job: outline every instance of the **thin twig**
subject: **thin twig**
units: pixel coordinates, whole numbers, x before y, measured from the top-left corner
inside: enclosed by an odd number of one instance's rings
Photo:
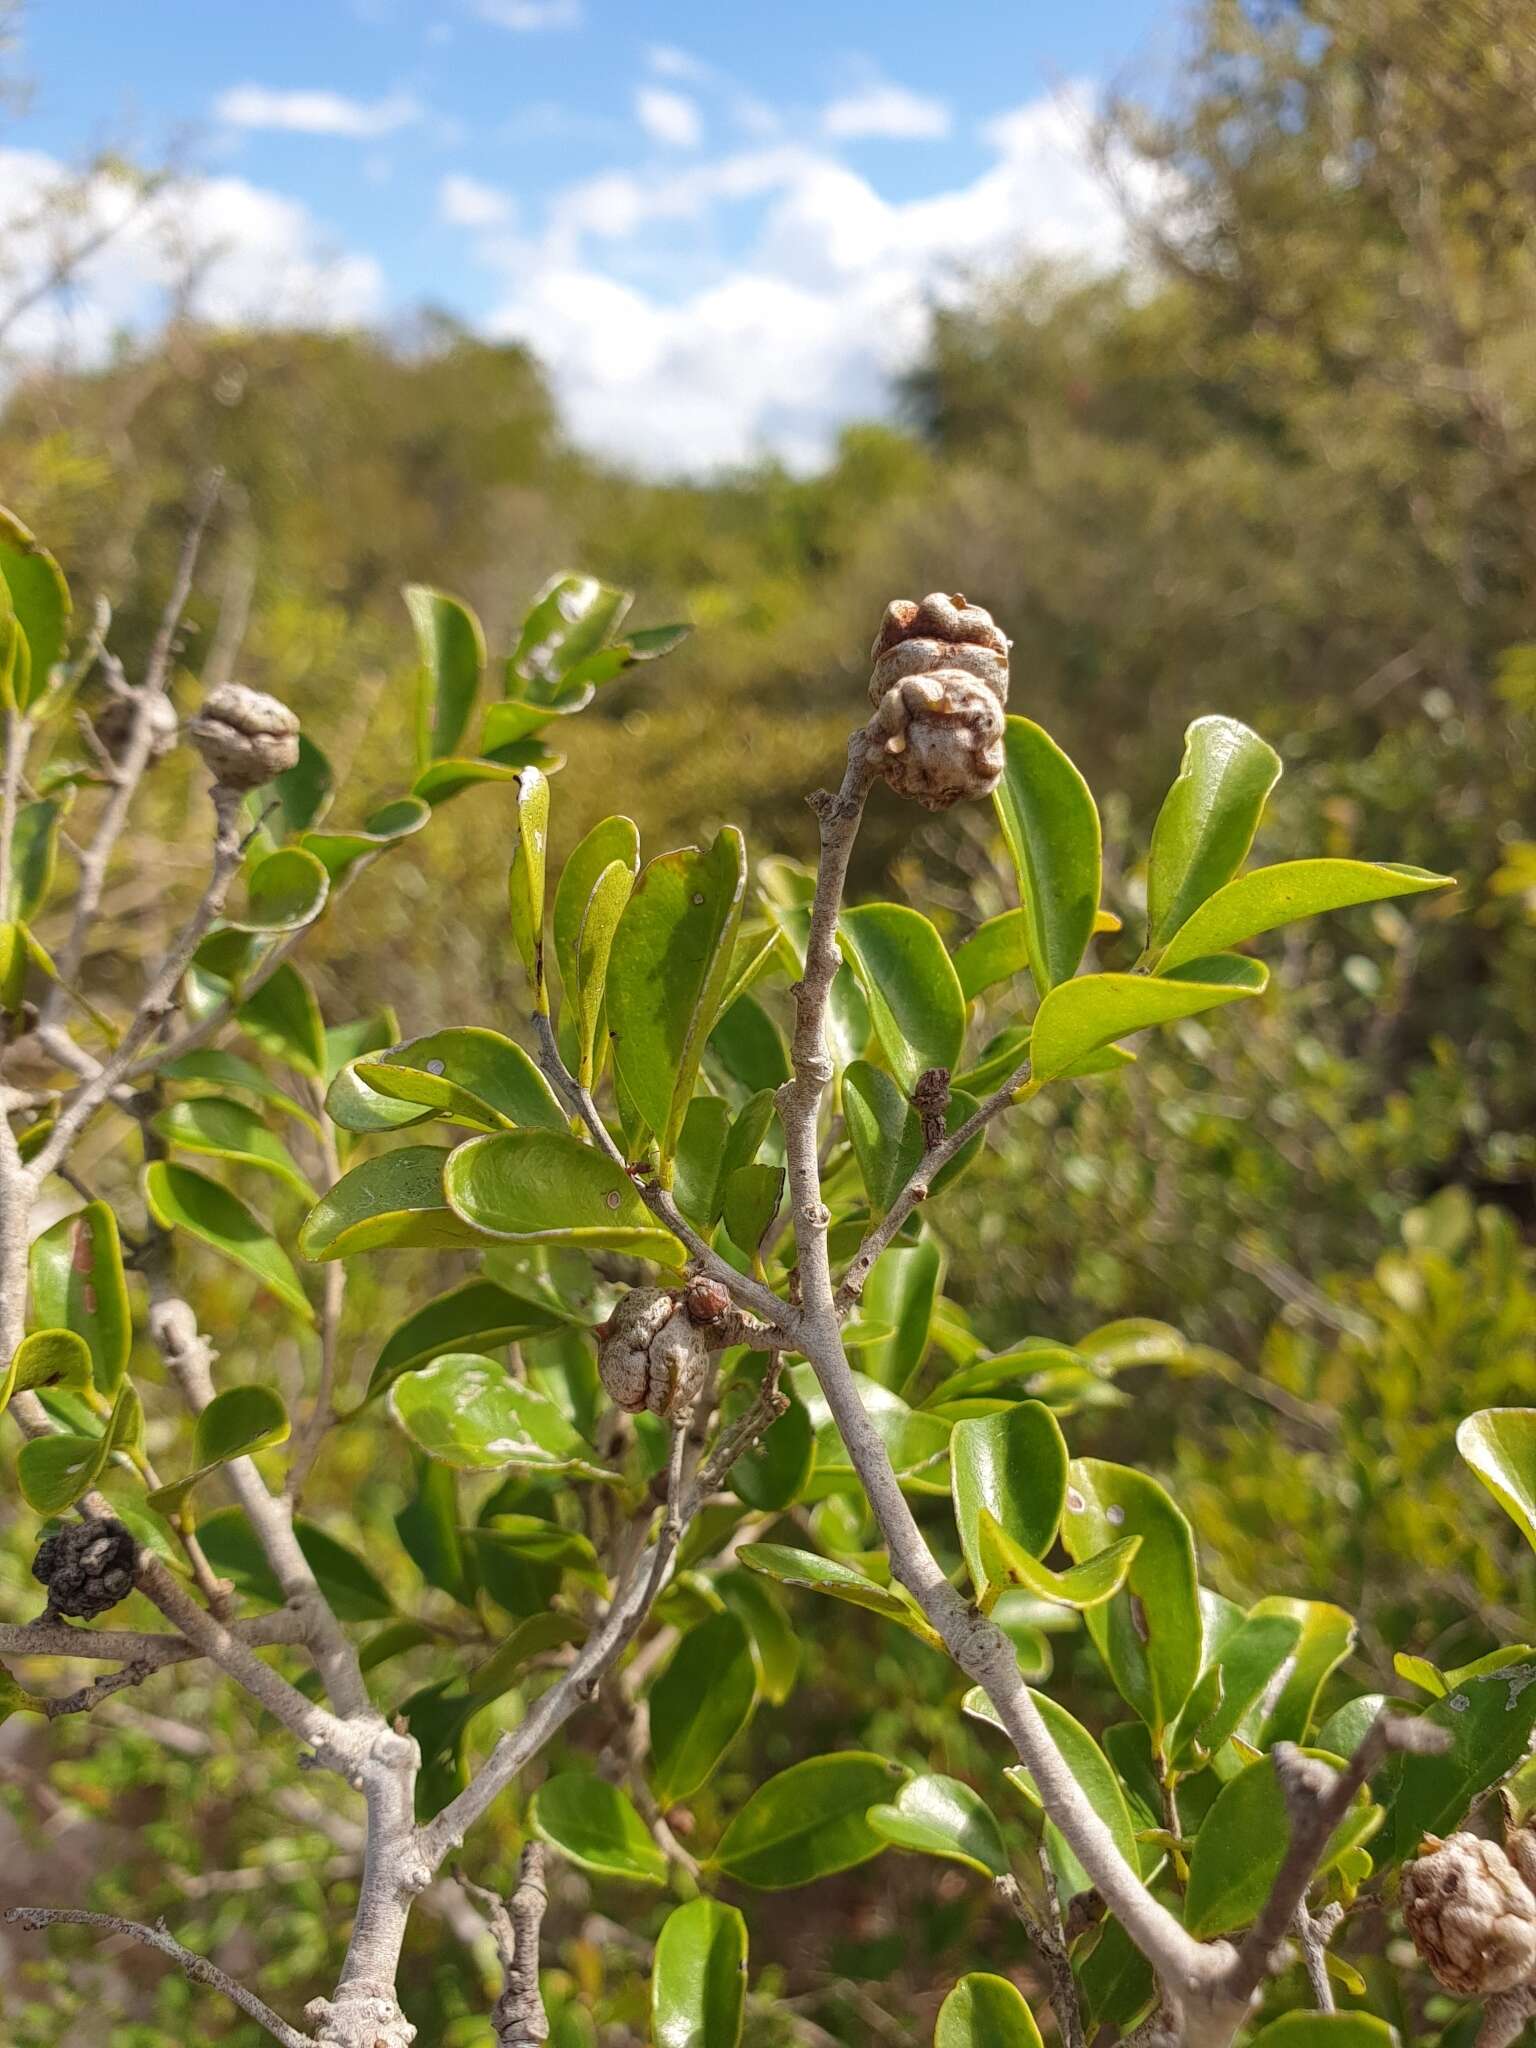
[[[521,1852],[518,1883],[509,1900],[457,1873],[461,1887],[485,1906],[506,1985],[492,2010],[491,2021],[499,2048],[538,2048],[549,2039],[550,2030],[539,1988],[540,1929],[547,1904],[543,1843],[530,1839]]]

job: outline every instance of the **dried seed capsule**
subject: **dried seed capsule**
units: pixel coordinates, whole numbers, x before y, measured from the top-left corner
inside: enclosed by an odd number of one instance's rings
[[[299,753],[299,719],[289,708],[274,697],[233,682],[211,691],[188,730],[215,782],[240,791],[256,788],[296,765]]]
[[[180,725],[174,707],[165,695],[158,693],[144,698],[135,693],[114,697],[104,708],[94,725],[96,736],[114,762],[121,762],[125,755],[137,721],[142,711],[150,734],[149,759],[160,759],[176,745]]]
[[[130,1531],[116,1519],[90,1518],[66,1525],[41,1543],[32,1566],[33,1576],[48,1589],[48,1614],[89,1619],[119,1604],[133,1589],[138,1548]]]
[[[993,691],[959,671],[944,670],[907,678],[885,693],[869,726],[870,735],[882,749],[882,773],[893,791],[930,809],[945,809],[961,799],[986,797],[995,788],[1003,773],[1003,712]]]
[[[1522,1985],[1536,1970],[1536,1899],[1500,1845],[1463,1832],[1444,1840],[1426,1834],[1419,1855],[1403,1869],[1402,1896],[1405,1922],[1419,1954],[1445,1988],[1463,1996],[1483,1997]]]
[[[691,1409],[702,1386],[709,1361],[705,1337],[690,1318],[681,1296],[665,1290],[635,1289],[623,1296],[599,1333],[598,1366],[604,1386],[616,1405],[630,1413],[646,1411],[677,1420]]]
[[[884,693],[908,676],[945,669],[961,671],[986,684],[1001,706],[1007,702],[1009,682],[1007,639],[984,608],[968,604],[962,594],[933,593],[919,603],[904,599],[890,603],[872,648],[871,701],[878,706]]]

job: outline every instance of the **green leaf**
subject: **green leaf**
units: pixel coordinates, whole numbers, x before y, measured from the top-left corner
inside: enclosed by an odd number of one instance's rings
[[[746,888],[746,853],[740,832],[725,826],[706,853],[690,847],[652,859],[641,872],[614,934],[606,983],[608,1014],[615,1061],[625,1086],[660,1143],[663,1185],[671,1185],[671,1164],[729,970]]]
[[[966,1001],[970,1003],[989,988],[1010,980],[1029,967],[1029,934],[1027,913],[1022,909],[1012,909],[985,921],[957,948],[952,960]]]
[[[237,1017],[242,1029],[269,1053],[318,1080],[325,1076],[325,1035],[320,1010],[313,993],[296,968],[286,962],[278,966],[259,988],[238,1006]]]
[[[785,1184],[785,1169],[758,1163],[737,1168],[729,1176],[725,1185],[722,1211],[725,1228],[733,1243],[750,1257],[755,1258],[763,1239],[779,1212]]]
[[[356,1077],[370,1090],[396,1101],[427,1107],[459,1123],[482,1130],[499,1131],[512,1127],[531,1127],[564,1132],[568,1121],[543,1074],[526,1051],[501,1033],[479,1027],[455,1027],[431,1033],[355,1064]]]
[[[52,885],[63,806],[50,798],[22,805],[14,824],[11,892],[5,913],[10,919],[30,921],[42,906]]]
[[[898,1393],[857,1371],[853,1382],[869,1421],[884,1442],[894,1470],[907,1486],[922,1491],[947,1494],[950,1425],[941,1417],[913,1409]],[[791,1366],[790,1382],[810,1414],[817,1439],[817,1459],[812,1486],[824,1492],[853,1484],[856,1479],[848,1453],[812,1370],[807,1366]]]
[[[935,1068],[954,1069],[959,1060],[965,1032],[965,999],[953,965],[935,928],[920,913],[906,906],[881,903],[848,909],[838,922],[842,949],[869,1002],[874,1033],[900,1086],[909,1096],[923,1072]]]
[[[706,1231],[723,1211],[727,1135],[731,1122],[731,1106],[722,1096],[696,1095],[687,1108],[677,1150],[674,1195],[682,1214]]]
[[[71,614],[71,601],[68,586],[56,560],[12,513],[0,507],[0,585],[9,596],[9,609],[26,640],[28,652],[26,685],[16,691],[17,708],[24,712],[45,695],[53,668],[63,659]]]
[[[1290,1830],[1284,1797],[1271,1756],[1253,1762],[1223,1786],[1201,1825],[1191,1854],[1185,1906],[1185,1927],[1197,1939],[1204,1940],[1249,1925],[1268,1897],[1287,1851]],[[1348,1849],[1364,1841],[1381,1823],[1381,1814],[1363,1787],[1329,1842],[1318,1865],[1318,1875],[1326,1874]]]
[[[740,1619],[728,1610],[715,1614],[685,1635],[649,1695],[651,1783],[656,1802],[663,1810],[696,1794],[749,1723],[756,1703],[757,1677],[746,1630]]]
[[[991,1581],[985,1569],[980,1521],[983,1511],[989,1512],[1005,1532],[1031,1557],[1043,1556],[1055,1539],[1066,1497],[1068,1454],[1058,1421],[1049,1409],[1039,1402],[1026,1402],[992,1415],[956,1424],[951,1440],[951,1486],[960,1541],[978,1601],[986,1610],[1008,1581]]]
[[[1321,858],[1282,863],[1254,870],[1217,891],[1171,934],[1158,966],[1160,973],[1228,948],[1290,922],[1360,903],[1454,887],[1454,879],[1412,866],[1341,859]]]
[[[1395,1762],[1389,1778],[1390,1848],[1394,1862],[1412,1857],[1425,1833],[1446,1834],[1460,1826],[1470,1807],[1525,1757],[1536,1722],[1536,1661],[1504,1666],[1464,1680],[1448,1696],[1433,1703],[1419,1719],[1446,1732],[1450,1746],[1441,1754],[1404,1756]]]
[[[33,1306],[38,1322],[70,1330],[83,1338],[89,1349],[97,1392],[113,1398],[126,1370],[132,1345],[131,1315],[116,1216],[107,1204],[94,1200],[74,1214],[60,1219],[34,1241],[29,1256]]]
[[[275,1392],[261,1385],[233,1388],[217,1394],[197,1418],[194,1441],[195,1468],[182,1478],[148,1494],[148,1506],[170,1517],[179,1514],[192,1490],[218,1467],[235,1458],[250,1456],[286,1441],[291,1430],[285,1404]]]
[[[581,931],[597,881],[612,864],[620,864],[632,878],[639,872],[639,830],[631,818],[616,815],[602,820],[585,835],[566,860],[555,890],[552,917],[553,935],[561,981],[569,1000],[577,987],[578,950]]]
[[[733,1569],[716,1576],[713,1585],[729,1609],[738,1614],[747,1628],[758,1670],[759,1686],[763,1698],[773,1705],[783,1704],[793,1691],[800,1660],[800,1642],[784,1606],[768,1584],[747,1570]]]
[[[946,1998],[937,2018],[933,2048],[1042,2048],[1041,2036],[1025,1999],[1008,1979],[985,1973],[973,1973],[963,1977]]]
[[[1269,977],[1261,964],[1233,954],[1198,960],[1189,969],[1161,978],[1115,972],[1078,977],[1050,991],[1036,1016],[1030,1046],[1032,1086],[1064,1076],[1077,1062],[1113,1041],[1154,1026],[1191,1016],[1237,999],[1262,993]]]
[[[535,703],[562,702],[568,692],[585,688],[575,671],[602,650],[631,607],[631,594],[582,574],[564,573],[545,583],[524,621],[518,641],[507,664],[507,686],[510,697],[524,694]],[[514,687],[520,680],[526,691]]]
[[[436,808],[469,788],[488,783],[518,783],[526,768],[537,767],[548,773],[556,772],[564,763],[564,757],[539,742],[529,742],[515,749],[508,748],[495,759],[449,758],[433,762],[419,773],[412,783],[411,794]]]
[[[965,1783],[939,1773],[910,1777],[891,1803],[873,1805],[866,1816],[875,1833],[893,1846],[956,1861],[993,1878],[1009,1874],[1009,1860],[998,1822],[980,1795]]]
[[[1175,1729],[1169,1748],[1174,1762],[1184,1761],[1195,1745],[1212,1755],[1243,1726],[1244,1720],[1296,1648],[1302,1634],[1300,1620],[1281,1613],[1247,1616],[1219,1647],[1209,1667],[1221,1677],[1219,1695],[1204,1713],[1197,1713],[1199,1689],[1192,1693]]]
[[[411,1128],[434,1119],[436,1111],[411,1102],[396,1100],[371,1088],[359,1075],[359,1066],[377,1055],[370,1053],[347,1060],[332,1077],[327,1088],[324,1105],[327,1115],[339,1128],[361,1135],[371,1135]]]
[[[518,838],[508,873],[508,907],[513,936],[540,1016],[549,1014],[544,955],[545,868],[550,796],[547,777],[536,767],[529,766],[519,776],[517,800]]]
[[[895,1390],[905,1390],[916,1375],[927,1353],[933,1316],[942,1277],[943,1258],[938,1246],[930,1240],[911,1247],[895,1247],[883,1253],[869,1274],[862,1297],[862,1315],[870,1324],[890,1330],[890,1335],[865,1346],[861,1363],[868,1377]]]
[[[381,1582],[359,1555],[318,1526],[301,1518],[294,1525],[298,1544],[339,1620],[347,1622],[387,1621],[395,1618],[394,1605]],[[199,1523],[198,1539],[216,1573],[231,1580],[240,1591],[274,1606],[283,1605],[285,1596],[266,1559],[261,1543],[240,1509],[233,1508],[216,1512]]]
[[[316,855],[299,847],[287,847],[271,853],[256,863],[248,878],[245,914],[228,918],[231,929],[261,935],[289,933],[313,923],[325,905],[331,887],[329,871]]]
[[[678,1266],[684,1258],[683,1246],[653,1219],[628,1175],[601,1153],[565,1132],[521,1130],[467,1141],[451,1154],[442,1183],[453,1213],[478,1232],[507,1242],[561,1244],[575,1249],[619,1251]]]
[[[1281,775],[1280,756],[1241,722],[1222,716],[1205,716],[1188,726],[1181,771],[1168,793],[1154,827],[1148,869],[1148,947],[1154,950],[1164,947],[1202,904],[1232,879],[1249,851],[1266,799]],[[1220,951],[1226,941],[1199,950]]]
[[[703,1895],[675,1909],[664,1924],[656,1944],[651,1982],[652,2039],[655,2048],[739,2048],[744,2014],[748,1941],[745,1921],[738,1910]]]
[[[432,816],[430,805],[419,796],[409,795],[391,801],[371,814],[362,827],[344,831],[306,832],[300,843],[326,866],[333,886],[339,886],[360,863],[367,862],[425,826]]]
[[[596,1875],[660,1887],[666,1882],[667,1863],[632,1804],[618,1788],[590,1773],[571,1772],[549,1779],[535,1794],[529,1809],[529,1825],[541,1838],[574,1863]]]
[[[1090,1362],[1084,1352],[1043,1338],[1025,1338],[1018,1346],[964,1367],[942,1380],[927,1396],[923,1404],[926,1408],[961,1399],[1002,1393],[1027,1394],[1035,1391],[1032,1382],[1037,1376],[1061,1368],[1089,1368]]]
[[[1061,1540],[1078,1564],[1131,1535],[1143,1539],[1125,1587],[1108,1602],[1087,1612],[1087,1627],[1119,1691],[1158,1738],[1183,1706],[1203,1669],[1203,1627],[1193,1535],[1188,1522],[1164,1489],[1146,1474],[1121,1465],[1079,1458],[1070,1464]]]
[[[453,1154],[445,1147],[413,1146],[386,1153],[350,1169],[312,1209],[299,1230],[298,1250],[305,1259],[318,1262],[385,1247],[445,1249],[484,1244],[488,1238],[448,1206],[444,1191],[444,1167]]]
[[[304,1320],[312,1323],[315,1315],[292,1264],[279,1245],[239,1199],[220,1184],[192,1170],[164,1161],[153,1161],[144,1170],[145,1197],[152,1214],[163,1229],[183,1229],[248,1270],[269,1291]]]
[[[419,766],[455,753],[464,737],[479,688],[486,658],[485,644],[478,618],[465,604],[448,594],[420,585],[407,585],[402,593],[416,634],[421,667],[417,719],[417,754]]]
[[[170,1145],[201,1154],[223,1157],[273,1175],[308,1202],[314,1202],[314,1192],[289,1151],[252,1109],[228,1098],[207,1096],[182,1099],[159,1112],[152,1118],[152,1128]]]
[[[885,1845],[867,1821],[868,1808],[882,1802],[900,1773],[882,1757],[864,1752],[840,1752],[807,1758],[761,1785],[727,1827],[710,1862],[726,1876],[760,1890],[788,1889],[861,1864],[882,1852]]]
[[[578,1056],[576,1069],[581,1086],[591,1088],[598,1072],[597,1050],[603,1028],[607,982],[615,936],[634,889],[634,872],[626,862],[616,860],[602,871],[593,888],[580,927],[576,952],[575,1006]]]
[[[896,1588],[884,1586],[855,1569],[833,1559],[769,1542],[743,1545],[737,1554],[741,1564],[782,1584],[814,1591],[873,1612],[907,1630],[934,1648],[943,1649],[942,1638],[930,1627],[917,1607]]]
[[[848,1065],[842,1077],[842,1105],[846,1125],[869,1200],[872,1219],[883,1216],[917,1168],[924,1149],[921,1121],[889,1073],[857,1059]],[[985,1139],[981,1132],[935,1175],[929,1193],[940,1192],[975,1159]],[[953,1088],[945,1118],[947,1132],[969,1118],[977,1106],[973,1096]]]
[[[394,1516],[395,1531],[404,1550],[427,1582],[464,1606],[472,1606],[477,1588],[476,1574],[468,1561],[460,1525],[457,1476],[453,1469],[424,1456],[414,1457],[415,1491]]]
[[[414,1371],[446,1352],[472,1350],[482,1352],[570,1326],[572,1319],[552,1304],[518,1294],[490,1280],[477,1277],[434,1299],[400,1323],[387,1340],[370,1377],[366,1398],[372,1400],[404,1373]]]
[[[803,1405],[791,1394],[785,1394],[789,1404],[754,1447],[737,1458],[728,1474],[729,1484],[740,1500],[761,1512],[775,1512],[791,1505],[800,1495],[810,1477],[815,1457],[815,1441],[810,1419]],[[733,1389],[723,1413],[726,1421],[737,1419],[755,1396],[755,1386]]]
[[[1014,1586],[1041,1598],[1081,1611],[1101,1605],[1122,1588],[1140,1546],[1140,1537],[1131,1536],[1059,1574],[1046,1566],[1004,1529],[989,1509],[982,1508],[979,1518],[979,1558],[985,1583],[993,1593]]]
[[[1536,1547],[1536,1408],[1503,1408],[1482,1410],[1463,1419],[1456,1432],[1456,1445],[1463,1459],[1515,1523],[1530,1544]]]
[[[92,1355],[83,1337],[70,1329],[48,1328],[33,1332],[21,1341],[0,1380],[0,1415],[16,1393],[52,1389],[82,1390],[92,1385]]]
[[[460,1470],[481,1471],[511,1467],[546,1472],[571,1472],[601,1480],[613,1477],[594,1466],[592,1449],[547,1396],[512,1380],[503,1365],[475,1353],[447,1353],[395,1382],[390,1395],[391,1410],[402,1429],[426,1455]]]
[[[744,992],[734,995],[724,1006],[710,1035],[708,1049],[711,1057],[740,1088],[753,1093],[776,1090],[791,1075],[788,1055],[778,1027],[755,995]]]
[[[1267,1748],[1280,1739],[1303,1743],[1311,1730],[1318,1697],[1327,1678],[1352,1650],[1355,1640],[1355,1623],[1347,1612],[1331,1604],[1270,1595],[1250,1609],[1250,1619],[1281,1617],[1297,1621],[1301,1634],[1285,1670],[1279,1693],[1268,1703],[1259,1728],[1248,1730],[1257,1746]]]
[[[1400,2038],[1395,2028],[1382,2019],[1356,2012],[1327,2014],[1297,2011],[1286,2014],[1264,2027],[1253,2037],[1251,2048],[1398,2048]]]
[[[139,1397],[130,1383],[123,1382],[102,1435],[53,1434],[30,1439],[21,1446],[17,1459],[17,1477],[23,1497],[38,1514],[58,1515],[98,1484],[117,1450],[134,1451],[142,1441],[143,1415]]]
[[[300,733],[296,765],[276,776],[263,792],[253,792],[247,801],[252,810],[258,813],[274,802],[278,808],[266,827],[277,840],[296,837],[317,824],[330,805],[334,791],[335,775],[326,754],[306,733]]]
[[[159,1070],[165,1079],[183,1082],[194,1081],[207,1082],[220,1088],[238,1088],[254,1095],[319,1134],[321,1126],[304,1106],[282,1090],[253,1063],[234,1053],[216,1048],[196,1048],[168,1062]]]
[[[1019,716],[1006,719],[1004,772],[993,799],[1019,881],[1026,932],[1025,951],[1042,996],[1074,976],[1092,933],[1100,896],[1101,836],[1098,813],[1087,784],[1075,766],[1041,727]]]

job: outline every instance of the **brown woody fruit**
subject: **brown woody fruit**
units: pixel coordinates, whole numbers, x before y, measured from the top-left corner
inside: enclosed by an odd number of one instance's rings
[[[130,1531],[116,1519],[88,1518],[64,1526],[40,1544],[32,1568],[33,1576],[48,1590],[47,1615],[90,1619],[119,1604],[133,1590],[138,1548]]]
[[[148,698],[132,693],[114,697],[95,720],[94,729],[97,738],[113,761],[119,763],[123,760],[142,711],[149,734],[149,759],[158,760],[172,750],[177,743],[179,724],[174,707],[168,698],[158,692]]]
[[[702,1329],[719,1325],[729,1313],[732,1305],[729,1291],[721,1281],[704,1276],[697,1276],[689,1281],[684,1297],[684,1305],[691,1320]]]
[[[886,693],[909,676],[944,670],[957,671],[985,684],[1001,708],[1007,702],[1009,686],[1008,641],[985,608],[967,604],[963,595],[932,594],[919,603],[904,599],[890,603],[872,648],[873,666],[869,688],[870,700],[878,709]]]
[[[933,810],[945,809],[960,800],[986,797],[996,787],[1003,771],[1003,712],[998,698],[988,686],[955,669],[940,670],[907,677],[885,692],[867,730],[880,751],[881,770],[892,791]]]
[[[705,1380],[709,1356],[705,1338],[690,1316],[682,1296],[666,1290],[634,1289],[621,1298],[608,1321],[598,1329],[598,1367],[604,1387],[617,1406],[630,1414],[646,1410],[668,1419],[679,1420],[691,1410]]]
[[[1403,1915],[1417,1951],[1443,1986],[1462,1996],[1482,1997],[1510,1990],[1526,1982],[1536,1970],[1536,1898],[1500,1845],[1461,1831],[1446,1839],[1426,1834],[1417,1857],[1405,1867],[1402,1882]]]
[[[270,695],[230,682],[211,691],[188,730],[215,782],[239,791],[256,788],[296,765],[299,755],[299,719],[288,707]]]

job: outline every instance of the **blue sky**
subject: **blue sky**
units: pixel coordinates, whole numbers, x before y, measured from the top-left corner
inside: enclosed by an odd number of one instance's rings
[[[1092,96],[1113,78],[1155,91],[1180,49],[1182,8],[1149,0],[951,0],[789,0],[709,7],[696,0],[113,0],[32,0],[18,63],[33,85],[27,111],[0,123],[0,181],[17,192],[105,143],[155,156],[173,147],[192,175],[175,250],[136,223],[91,279],[99,305],[71,307],[76,342],[90,348],[110,325],[147,321],[189,247],[207,260],[206,309],[219,318],[386,319],[429,301],[491,333],[525,338],[544,356],[577,439],[655,470],[739,462],[767,449],[802,467],[821,459],[841,420],[872,410],[920,344],[930,301],[1029,250],[1103,263],[1120,253],[1120,217],[1083,159]],[[32,345],[58,343],[39,319]]]

